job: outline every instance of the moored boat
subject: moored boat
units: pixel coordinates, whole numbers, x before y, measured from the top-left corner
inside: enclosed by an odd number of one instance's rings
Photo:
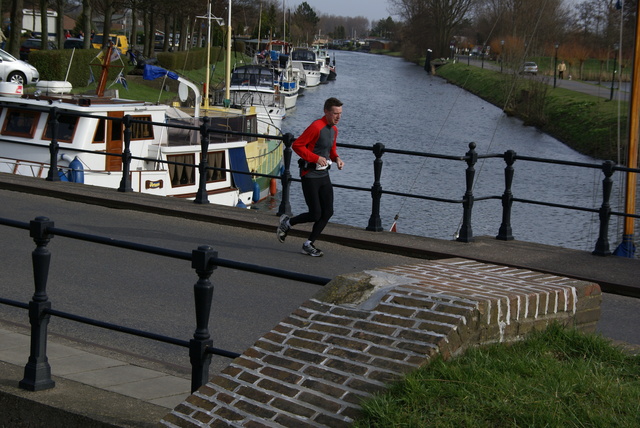
[[[116,97],[104,97],[104,84],[94,96],[57,94],[26,94],[19,97],[0,96],[0,172],[114,188],[120,188],[126,179],[132,191],[156,195],[189,198],[203,197],[203,190],[209,202],[230,206],[245,206],[262,196],[262,188],[259,196],[251,176],[249,162],[247,158],[248,139],[224,133],[210,133],[206,155],[208,167],[202,188],[199,165],[204,159],[201,145],[199,107],[201,99],[196,86],[182,79],[181,83],[189,85],[196,93],[196,114],[192,117],[185,114],[172,115],[172,107]],[[258,128],[256,115],[231,113],[223,114],[219,113],[210,118],[212,129],[254,133]],[[266,152],[269,143],[260,143],[255,139],[250,150],[251,156]],[[125,140],[129,141],[130,164],[124,169]],[[277,149],[272,163],[278,164]],[[123,118],[132,124],[125,128]],[[128,175],[124,175],[123,169],[128,170]],[[279,170],[275,166],[270,172]]]
[[[274,69],[263,65],[252,64],[238,66],[232,71],[229,88],[229,102],[231,107],[238,108],[254,107],[258,117],[258,133],[262,134],[277,135],[280,131],[282,121],[286,114],[284,100],[285,96],[280,94]],[[218,102],[222,95],[220,92],[217,97]],[[223,104],[223,101],[215,104]]]
[[[304,70],[305,75],[306,87],[309,88],[317,86],[320,84],[321,77],[320,68],[317,61],[315,53],[311,50],[304,48],[295,48],[291,54],[292,66],[297,69]]]

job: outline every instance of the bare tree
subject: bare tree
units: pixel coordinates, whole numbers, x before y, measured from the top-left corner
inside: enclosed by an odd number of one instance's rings
[[[405,20],[407,31],[404,38],[405,42],[411,43],[416,52],[424,52],[427,47],[432,48],[436,56],[445,56],[449,50],[449,45],[454,35],[455,30],[470,12],[472,8],[479,0],[389,0],[394,12]]]

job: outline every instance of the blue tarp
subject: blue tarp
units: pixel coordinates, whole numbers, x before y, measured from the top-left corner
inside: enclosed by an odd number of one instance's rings
[[[229,149],[229,155],[231,167],[232,170],[249,172],[249,170],[244,147],[236,148]],[[253,183],[250,174],[232,173],[233,180],[237,188],[239,188],[241,192],[245,192],[252,191],[253,187]]]
[[[178,80],[179,76],[175,72],[169,71],[157,66],[147,64],[144,66],[143,77],[144,80],[154,80],[157,78],[166,76],[174,80]]]

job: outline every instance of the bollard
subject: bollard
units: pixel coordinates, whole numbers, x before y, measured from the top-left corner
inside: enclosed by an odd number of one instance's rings
[[[516,159],[516,152],[512,150],[508,150],[504,155],[504,159],[507,165],[505,168],[505,190],[502,196],[502,205],[503,209],[502,216],[502,222],[496,239],[508,241],[509,240],[513,240],[512,229],[510,222],[511,216],[511,210],[513,201],[512,186],[514,174],[514,170],[513,165]]]
[[[209,134],[209,118],[205,116],[202,124],[200,128],[201,146],[201,160],[199,164],[199,187],[194,202],[200,204],[209,204],[208,195],[206,189],[206,177],[208,164],[208,160]]]
[[[609,160],[604,162],[602,168],[605,177],[603,180],[603,202],[599,212],[599,218],[600,222],[599,229],[599,235],[592,255],[606,256],[611,255],[608,239],[608,232],[609,222],[611,215],[610,198],[612,189],[613,181],[611,177],[614,171],[614,162]]]
[[[284,170],[281,176],[282,198],[277,214],[279,216],[286,214],[290,216],[292,215],[290,200],[290,195],[291,175],[290,168],[292,156],[292,145],[295,140],[294,136],[290,132],[284,135],[283,143],[285,147],[283,152]]]
[[[130,149],[131,139],[131,115],[125,115],[122,120],[122,124],[124,125],[124,147],[122,159],[122,176],[119,188],[118,189],[119,192],[131,192],[133,191],[131,183],[130,170],[131,159],[132,157]]]
[[[38,217],[30,223],[30,235],[36,244],[36,248],[32,253],[32,259],[34,278],[35,292],[29,304],[29,318],[31,326],[30,355],[24,371],[24,377],[19,383],[20,388],[32,391],[39,391],[53,388],[56,384],[51,378],[51,371],[46,353],[47,337],[47,328],[50,317],[46,312],[51,306],[46,293],[46,288],[50,264],[51,254],[46,247],[53,236],[46,230],[53,227],[54,223],[45,217]]]
[[[200,246],[197,250],[193,250],[192,255],[192,268],[194,268],[199,278],[197,282],[194,286],[194,292],[196,316],[196,329],[193,337],[190,341],[189,348],[190,361],[192,366],[191,389],[192,393],[208,382],[209,374],[209,368],[211,361],[211,354],[206,352],[207,348],[212,347],[213,343],[209,335],[208,325],[211,309],[214,288],[209,279],[213,272],[217,266],[213,264],[213,259],[217,258],[218,253],[209,246]]]
[[[60,177],[58,173],[57,160],[59,148],[58,139],[57,141],[59,121],[58,120],[58,107],[51,107],[49,114],[49,119],[48,124],[51,130],[51,142],[49,146],[50,158],[50,164],[48,173],[45,181],[61,181]]]
[[[379,232],[383,230],[381,225],[380,210],[380,205],[382,193],[382,187],[380,181],[383,162],[381,158],[384,153],[385,144],[377,143],[373,147],[373,152],[375,156],[374,165],[374,183],[371,189],[372,203],[372,212],[366,230]]]
[[[474,200],[473,192],[472,191],[475,174],[474,166],[477,162],[476,144],[472,141],[469,145],[469,150],[465,155],[467,164],[468,166],[465,172],[466,182],[466,191],[463,200],[463,221],[457,241],[466,242],[474,242],[471,224],[471,217]]]

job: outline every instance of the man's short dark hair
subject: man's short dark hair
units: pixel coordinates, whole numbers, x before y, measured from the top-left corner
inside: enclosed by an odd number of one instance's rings
[[[341,107],[343,104],[341,101],[334,97],[333,97],[326,99],[324,106],[324,110],[327,111],[331,110],[333,106],[337,107]]]

